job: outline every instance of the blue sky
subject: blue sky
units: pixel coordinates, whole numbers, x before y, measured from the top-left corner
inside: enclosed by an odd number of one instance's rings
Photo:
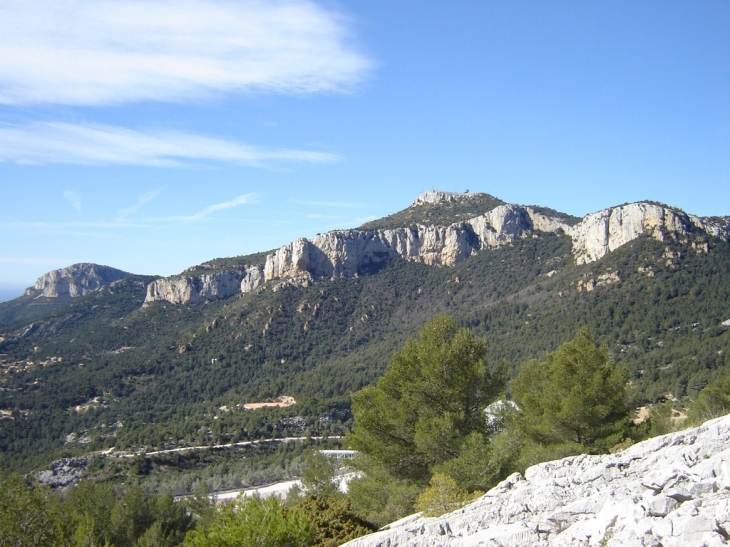
[[[426,189],[485,191],[509,202],[546,205],[577,216],[632,200],[651,199],[675,205],[697,215],[730,215],[730,3],[726,1],[407,1],[354,0],[348,1],[91,1],[11,0],[0,5],[0,295],[16,294],[46,271],[82,261],[105,264],[136,273],[170,275],[208,259],[272,249],[301,236],[347,227],[400,210]]]

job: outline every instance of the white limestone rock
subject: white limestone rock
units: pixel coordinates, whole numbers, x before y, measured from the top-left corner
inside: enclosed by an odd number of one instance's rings
[[[304,238],[300,238],[282,247],[273,253],[267,256],[264,266],[264,276],[265,280],[292,277],[299,275],[309,270],[309,251],[310,243]]]
[[[467,222],[475,234],[479,237],[480,247],[485,248],[494,248],[512,242],[516,238],[531,230],[533,226],[527,209],[517,205],[508,204],[497,207],[479,217],[473,218]]]
[[[248,268],[242,280],[241,279],[240,289],[243,294],[251,292],[265,282],[264,271],[264,264],[259,266],[253,266]]]
[[[166,301],[173,304],[198,303],[230,297],[237,293],[245,276],[245,270],[231,270],[207,274],[174,276],[153,281],[148,285],[144,304],[147,305],[151,302],[158,301]]]
[[[602,210],[588,215],[569,231],[573,241],[573,250],[577,263],[582,264],[593,262],[644,234],[648,234],[661,241],[665,232],[684,235],[690,232],[693,225],[689,216],[680,211],[650,203],[640,202]]]
[[[316,278],[344,278],[375,273],[390,259],[399,258],[436,266],[453,266],[477,252],[511,244],[516,240],[538,232],[566,234],[571,237],[576,261],[581,264],[593,261],[646,233],[661,240],[665,233],[684,235],[695,229],[730,239],[730,219],[699,219],[667,207],[641,202],[608,209],[586,216],[580,223],[572,227],[563,220],[540,212],[533,208],[510,204],[503,204],[471,219],[446,226],[420,225],[384,230],[338,230],[318,235],[310,240],[300,238],[269,254],[262,264],[248,266],[242,270],[224,272],[210,276],[176,276],[155,282],[149,286],[146,302],[162,299],[172,303],[198,302],[232,295],[234,285],[244,294],[252,292],[267,282],[278,280],[276,287],[308,284]],[[413,206],[443,203],[456,203],[479,198],[484,195],[430,190],[422,194],[414,201]],[[620,281],[616,273],[609,278],[590,279],[579,288],[588,290]]]
[[[423,518],[417,515],[402,520],[381,531],[346,543],[346,547],[491,546],[538,547],[543,546],[669,547],[726,545],[730,535],[730,415],[707,422],[697,428],[644,441],[616,454],[596,456],[583,455],[540,464],[527,469],[524,475],[514,474],[468,506],[438,518]]]
[[[455,203],[469,200],[484,195],[479,193],[469,193],[449,192],[434,190],[428,190],[418,196],[411,206],[415,206],[427,204],[450,203]]]
[[[38,278],[33,287],[29,287],[24,291],[26,296],[55,298],[64,296],[68,296],[73,298],[85,295],[97,290],[105,285],[131,275],[129,273],[111,267],[89,263],[78,263],[68,267],[51,271]]]
[[[311,241],[299,239],[270,254],[262,267],[249,269],[241,284],[241,292],[246,293],[252,291],[263,283],[276,279],[295,278],[308,273],[315,278],[339,278],[370,274],[378,270],[388,260],[396,257],[435,266],[451,266],[467,258],[480,249],[493,248],[510,243],[534,230],[567,230],[570,226],[560,221],[516,205],[501,205],[482,215],[447,226],[421,225],[385,230],[338,230],[315,236]],[[419,197],[420,202],[428,203],[454,199],[459,194],[427,193]]]
[[[704,218],[688,215],[691,222],[705,232],[716,237],[726,240],[730,240],[730,217],[716,217]]]
[[[526,210],[531,222],[533,230],[536,230],[547,233],[570,233],[571,226],[559,218],[551,217],[537,211],[530,207],[526,207]]]

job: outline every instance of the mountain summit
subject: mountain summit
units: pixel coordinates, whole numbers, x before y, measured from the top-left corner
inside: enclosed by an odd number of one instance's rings
[[[79,263],[67,267],[51,271],[39,277],[33,286],[26,289],[24,294],[27,296],[56,298],[62,296],[68,296],[73,298],[86,295],[93,291],[97,290],[104,285],[123,278],[131,274],[111,267],[89,263]]]

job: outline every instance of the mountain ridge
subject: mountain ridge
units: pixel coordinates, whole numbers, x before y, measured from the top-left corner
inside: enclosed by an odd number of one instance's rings
[[[571,222],[569,217],[534,207],[508,204],[488,194],[445,192],[431,190],[419,195],[406,212],[423,207],[472,203],[487,203],[490,209],[474,217],[447,225],[423,224],[416,223],[400,228],[364,228],[333,231],[318,235],[311,239],[299,238],[270,253],[258,264],[243,264],[237,268],[197,276],[181,274],[156,280],[148,288],[145,304],[156,301],[166,301],[173,304],[197,303],[216,298],[228,298],[239,292],[245,294],[253,291],[268,281],[282,280],[287,284],[308,285],[318,278],[340,278],[375,273],[387,259],[400,258],[437,266],[451,266],[480,251],[510,244],[518,237],[528,237],[535,231],[568,235],[572,240],[575,259],[578,264],[594,262],[608,253],[646,233],[662,242],[665,236],[686,238],[697,230],[730,241],[730,218],[706,219],[687,214],[677,208],[646,201],[611,207],[587,215],[577,222]],[[412,213],[402,217],[409,222],[416,217]]]
[[[451,266],[478,251],[512,243],[516,237],[529,237],[533,231],[563,234],[571,236],[576,263],[583,264],[593,262],[646,232],[661,242],[665,235],[685,237],[698,230],[730,242],[730,217],[697,217],[672,206],[646,200],[609,207],[586,215],[581,219],[543,207],[509,204],[487,193],[465,193],[428,190],[417,197],[407,209],[385,218],[395,219],[400,228],[381,228],[377,220],[354,229],[334,230],[310,239],[299,238],[277,249],[240,257],[212,260],[197,266],[191,266],[182,273],[155,279],[148,287],[145,302],[164,301],[173,304],[201,303],[251,292],[268,281],[281,280],[290,285],[308,285],[318,278],[365,275],[377,271],[385,260],[400,258],[437,266]],[[52,298],[81,296],[130,274],[118,269],[90,263],[80,263],[47,272],[25,291],[24,296]],[[481,214],[444,225],[418,222],[428,220],[431,210],[419,217],[413,212],[420,209],[445,206],[451,215],[461,216],[472,213],[473,209],[453,209],[465,205],[487,207]]]
[[[322,278],[294,267],[291,277],[273,278],[245,293],[230,282],[235,292],[227,298],[203,294],[198,302],[173,305],[165,300],[144,303],[155,277],[131,275],[76,298],[23,297],[0,305],[0,467],[24,472],[55,459],[116,447],[120,450],[143,446],[166,448],[245,441],[278,436],[341,435],[350,428],[349,394],[376,380],[394,352],[434,314],[447,314],[486,342],[488,364],[503,364],[513,375],[528,359],[542,358],[587,325],[630,373],[637,406],[663,400],[669,392],[684,402],[730,365],[730,309],[730,244],[685,219],[686,234],[670,235],[663,210],[655,225],[637,224],[636,237],[611,250],[610,239],[600,260],[578,264],[570,235],[536,230],[493,247],[481,246],[451,266],[433,267],[424,260],[404,260],[389,252],[373,271],[338,277],[329,269]],[[277,251],[209,261],[180,274],[193,279],[264,263]],[[239,412],[243,404],[282,396],[292,395],[298,402],[292,408]],[[322,254],[311,256],[307,249],[308,267],[328,268]],[[611,223],[610,210],[594,224],[602,229]],[[280,254],[279,268],[298,263]],[[689,215],[671,212],[670,218],[689,219]],[[310,243],[301,242],[301,251],[291,248],[302,256]],[[721,231],[725,219],[713,220]],[[337,263],[341,269],[358,261]],[[346,242],[344,230],[334,233]]]

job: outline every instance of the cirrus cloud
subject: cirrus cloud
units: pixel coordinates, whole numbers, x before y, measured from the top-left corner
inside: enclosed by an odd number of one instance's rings
[[[24,164],[139,165],[161,167],[183,167],[197,164],[222,163],[260,167],[277,162],[330,163],[341,160],[340,156],[322,152],[292,149],[270,149],[252,146],[244,143],[178,131],[142,131],[101,124],[73,124],[58,122],[33,122],[23,125],[0,125],[0,162],[10,162]]]
[[[215,94],[260,91],[289,94],[348,91],[365,78],[373,63],[350,44],[346,19],[307,0],[280,0],[276,1],[128,0],[101,2],[90,0],[25,0],[0,3],[0,104],[14,105],[51,104],[80,105],[108,105],[148,100],[180,102]]]

